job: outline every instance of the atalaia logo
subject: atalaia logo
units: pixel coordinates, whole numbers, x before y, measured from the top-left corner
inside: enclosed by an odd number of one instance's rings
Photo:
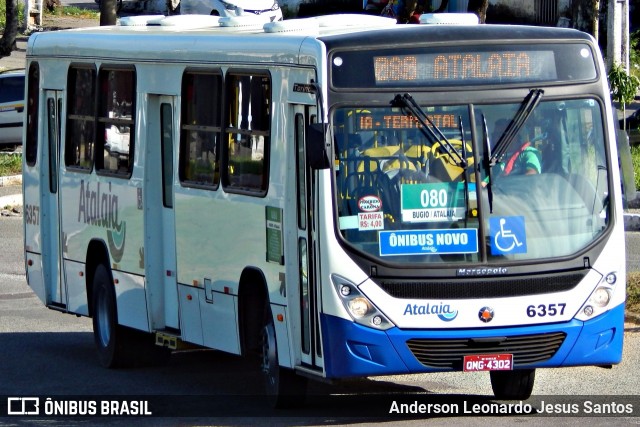
[[[126,223],[119,220],[118,194],[112,194],[112,186],[111,182],[107,183],[108,188],[106,192],[102,189],[101,183],[98,182],[95,189],[93,189],[90,182],[85,183],[82,179],[79,194],[78,222],[88,224],[106,229],[110,254],[115,262],[120,262],[122,258],[124,250],[126,238]]]
[[[437,304],[407,304],[404,311],[403,315],[417,316],[428,315],[436,315],[440,320],[448,322],[454,320],[458,314],[458,310],[452,310],[449,304],[445,304],[441,303]]]

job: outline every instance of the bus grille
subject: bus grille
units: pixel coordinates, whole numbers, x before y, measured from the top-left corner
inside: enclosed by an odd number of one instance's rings
[[[543,294],[566,291],[575,288],[586,275],[586,272],[559,273],[546,275],[526,276],[517,276],[482,278],[453,278],[449,280],[413,280],[397,281],[383,280],[378,282],[379,286],[387,293],[395,298],[410,299],[462,299],[510,297]]]
[[[407,345],[419,362],[426,366],[434,368],[447,368],[457,370],[463,370],[463,356],[483,354],[513,354],[513,365],[516,367],[548,360],[555,354],[564,341],[566,334],[562,332],[544,334],[503,337],[496,337],[492,339],[411,339],[407,341]]]

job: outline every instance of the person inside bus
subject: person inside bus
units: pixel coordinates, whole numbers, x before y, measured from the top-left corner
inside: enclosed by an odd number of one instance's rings
[[[493,176],[498,177],[512,175],[531,175],[540,174],[542,170],[541,159],[541,153],[531,142],[528,136],[526,127],[523,127],[510,144],[509,150],[506,152],[501,161],[496,164],[496,168],[493,171]],[[510,119],[498,119],[493,128],[491,141],[494,148],[510,123]],[[482,183],[483,187],[487,185],[489,178],[487,175]]]
[[[509,149],[501,161],[496,166],[500,167],[498,175],[504,176],[512,174],[517,175],[529,175],[541,173],[541,153],[532,143],[528,136],[526,127],[523,127],[511,143]],[[492,142],[495,146],[511,121],[507,119],[499,119],[494,126]]]

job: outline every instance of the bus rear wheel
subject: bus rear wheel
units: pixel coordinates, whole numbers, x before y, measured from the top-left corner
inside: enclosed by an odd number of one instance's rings
[[[100,362],[105,368],[115,368],[124,366],[127,361],[125,356],[126,340],[126,331],[118,325],[115,292],[113,287],[110,273],[105,265],[101,264],[96,267],[93,280],[93,326],[94,338]]]
[[[116,298],[111,275],[106,265],[100,264],[96,269],[93,281],[93,325],[94,339],[101,365],[107,368],[118,368],[142,366],[158,366],[166,364],[170,358],[171,352],[168,348],[156,346],[152,335],[146,332],[132,329],[118,324]]]
[[[522,370],[504,371],[490,371],[490,378],[493,391],[496,398],[503,400],[523,400],[528,399],[531,395],[535,379],[535,369],[520,369]]]
[[[286,368],[280,367],[278,358],[277,345],[274,321],[269,307],[267,306],[265,313],[265,320],[262,332],[262,353],[261,364],[265,387],[266,395],[272,405],[278,408],[293,407],[301,405],[304,401],[306,392],[307,380],[306,378],[296,375],[294,371]]]

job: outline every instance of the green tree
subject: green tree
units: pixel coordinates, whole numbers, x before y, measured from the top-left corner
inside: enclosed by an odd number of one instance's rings
[[[627,72],[623,66],[615,63],[609,72],[608,77],[612,100],[621,104],[624,116],[626,105],[634,100],[640,86],[640,80],[636,77],[627,73]],[[626,128],[626,120],[623,120],[623,127]]]
[[[9,56],[16,47],[16,40],[18,33],[18,9],[17,0],[6,0],[6,13],[5,26],[2,38],[0,40],[0,57]]]

